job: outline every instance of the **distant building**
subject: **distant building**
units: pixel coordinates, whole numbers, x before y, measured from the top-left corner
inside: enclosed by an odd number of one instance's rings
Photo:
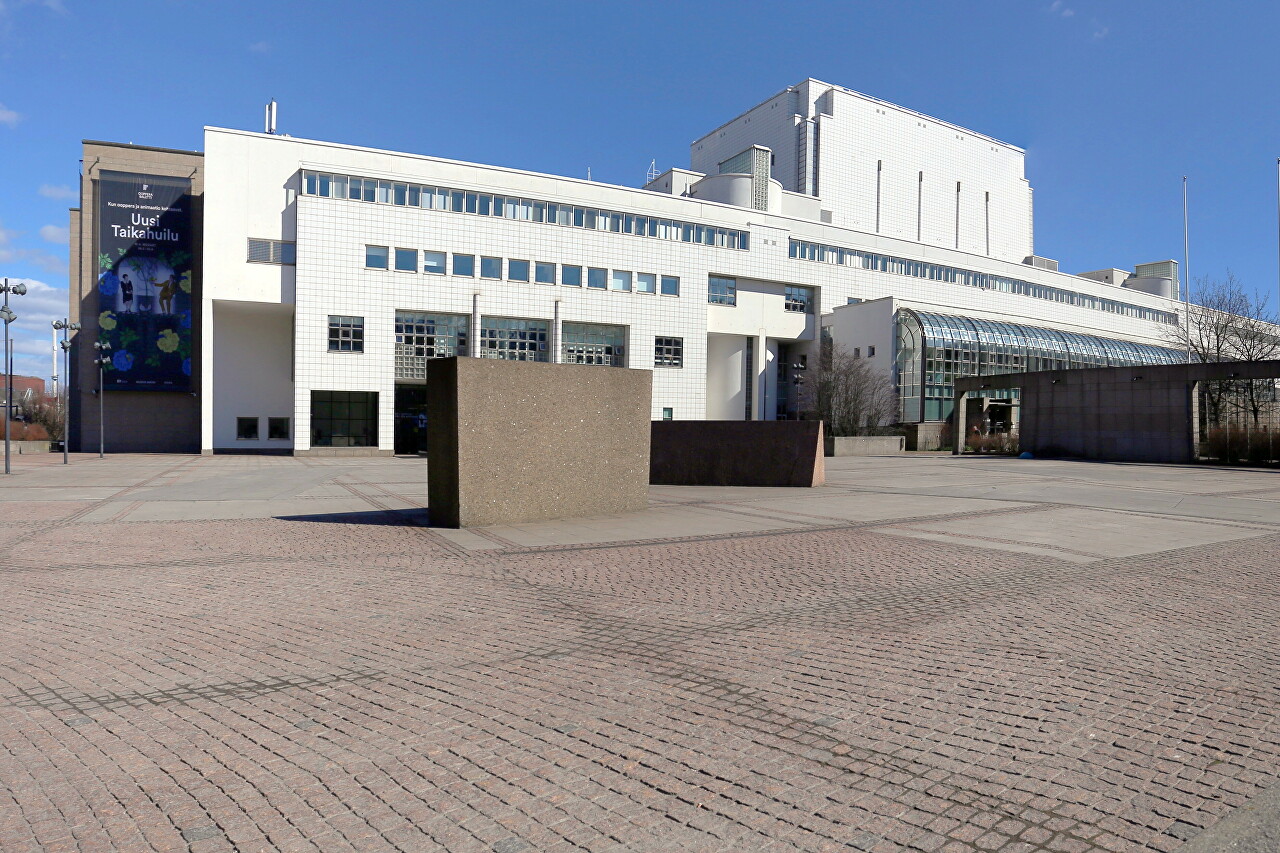
[[[30,396],[40,397],[46,395],[46,384],[44,378],[16,375],[13,378],[13,399],[15,407],[20,407],[22,401]],[[7,386],[5,374],[0,374],[0,400],[7,399]]]
[[[458,355],[652,369],[654,419],[775,419],[798,414],[796,383],[825,338],[878,363],[898,384],[902,422],[933,429],[950,417],[954,376],[984,372],[1172,361],[1184,357],[1165,343],[1180,321],[1174,262],[1071,276],[1035,253],[1033,199],[1020,148],[840,87],[805,79],[692,143],[690,169],[670,168],[639,188],[264,133],[206,127],[204,154],[86,142],[82,210],[71,218],[78,241],[73,311],[86,325],[76,355],[80,430],[96,430],[96,407],[83,405],[97,380],[92,340],[113,344],[106,379],[107,449],[383,454],[420,448],[425,424],[425,365],[429,358]],[[987,400],[1009,424],[1016,421],[1016,398]]]

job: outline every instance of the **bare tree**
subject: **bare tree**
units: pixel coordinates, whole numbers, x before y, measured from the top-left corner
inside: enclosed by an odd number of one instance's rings
[[[65,397],[61,395],[55,396],[28,392],[23,398],[19,406],[22,416],[30,423],[40,425],[52,440],[61,440],[65,413]]]
[[[827,436],[852,436],[873,434],[880,428],[897,420],[898,400],[891,377],[868,360],[856,357],[838,344],[824,342],[817,364],[811,363],[805,374],[800,396],[804,408],[815,413],[824,423]]]
[[[1204,362],[1229,361],[1258,361],[1280,358],[1280,335],[1275,314],[1269,309],[1267,297],[1257,297],[1247,291],[1229,270],[1225,279],[1198,278],[1193,303],[1185,326],[1169,330],[1166,339],[1171,346],[1190,350],[1193,360]],[[1257,424],[1264,412],[1275,405],[1275,382],[1269,380],[1208,382],[1203,383],[1207,420],[1215,425],[1244,416]]]

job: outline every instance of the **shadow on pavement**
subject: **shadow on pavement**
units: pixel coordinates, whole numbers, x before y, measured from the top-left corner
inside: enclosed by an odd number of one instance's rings
[[[380,510],[275,516],[278,520],[302,522],[338,524],[350,524],[392,526],[429,526],[429,510],[424,508],[414,508],[402,510]]]

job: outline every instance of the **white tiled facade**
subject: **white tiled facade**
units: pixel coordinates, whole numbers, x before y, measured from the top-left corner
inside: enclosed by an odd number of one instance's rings
[[[312,393],[338,391],[377,392],[377,451],[391,452],[395,433],[395,312],[414,311],[467,316],[474,349],[482,316],[548,320],[548,360],[558,360],[557,322],[611,324],[626,328],[625,367],[654,370],[653,417],[774,419],[786,407],[779,398],[777,359],[809,351],[835,307],[887,297],[942,313],[994,318],[1162,345],[1167,323],[1025,295],[838,263],[794,257],[793,241],[876,254],[1043,285],[1171,314],[1180,306],[1168,298],[1022,264],[1032,250],[1030,189],[1023,177],[1020,149],[815,81],[805,81],[693,144],[693,170],[715,174],[720,163],[754,144],[772,148],[774,189],[766,210],[696,198],[699,175],[680,172],[673,193],[694,184],[693,197],[415,155],[233,130],[206,128],[203,340],[202,445],[205,449],[312,451]],[[386,202],[327,197],[308,192],[307,174],[339,175],[416,188],[437,188],[702,226],[749,235],[746,249],[442,209]],[[633,273],[631,293],[559,284],[563,264]],[[332,352],[328,348],[329,316],[363,317],[364,352]],[[369,245],[417,250],[416,272],[366,268],[364,252]],[[249,240],[296,242],[296,265],[247,262]],[[539,262],[556,264],[556,285],[505,280],[509,259]],[[683,339],[683,367],[653,367],[656,337]],[[678,277],[679,296],[637,293],[635,273]],[[708,304],[709,276],[736,279],[737,305]],[[804,314],[784,308],[787,285],[811,287],[818,311]],[[819,124],[817,153],[798,150],[798,125]],[[481,256],[504,258],[502,281],[479,278]],[[423,251],[447,253],[448,274],[424,272]],[[237,438],[237,418],[263,418],[259,439]],[[476,255],[477,276],[453,275],[454,254]],[[266,437],[266,417],[291,417],[288,437]],[[955,182],[960,181],[960,249],[955,249]],[[879,233],[874,200],[878,160],[880,173]],[[876,348],[890,372],[894,353],[882,344]],[[808,211],[802,196],[813,196],[815,216],[783,215]],[[891,327],[870,336],[892,342]]]

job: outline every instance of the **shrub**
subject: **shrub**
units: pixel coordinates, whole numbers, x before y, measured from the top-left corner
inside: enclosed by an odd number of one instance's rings
[[[1007,433],[993,433],[985,435],[975,435],[969,439],[967,448],[973,452],[1003,455],[1016,455],[1019,451],[1018,437],[1016,431]]]
[[[1266,427],[1247,427],[1233,424],[1228,426],[1213,427],[1208,430],[1200,449],[1200,456],[1226,464],[1236,464],[1242,462],[1257,464],[1280,462],[1280,432]]]

